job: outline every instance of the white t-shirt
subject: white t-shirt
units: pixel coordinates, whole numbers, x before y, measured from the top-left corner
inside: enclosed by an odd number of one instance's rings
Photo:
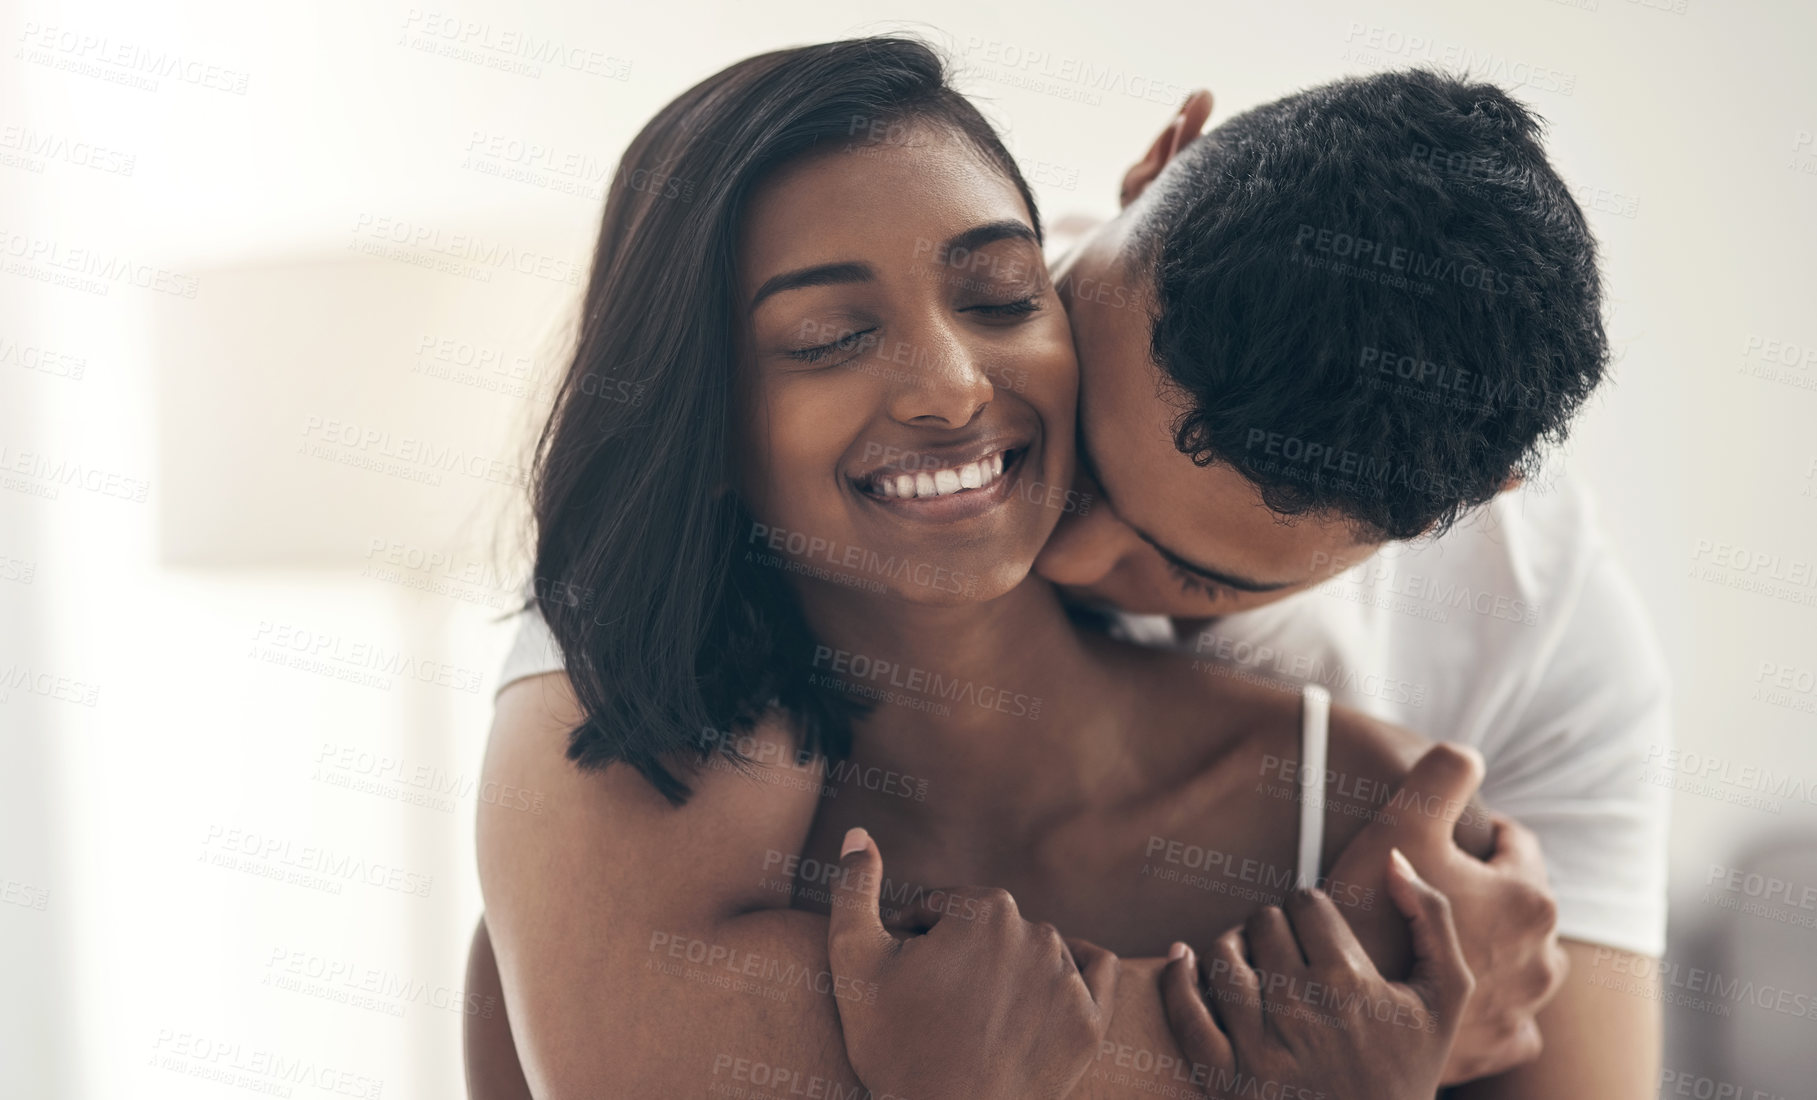
[[[1638,599],[1597,530],[1587,490],[1564,479],[1503,494],[1440,538],[1394,545],[1318,586],[1255,610],[1218,619],[1194,638],[1178,639],[1165,617],[1124,616],[1117,632],[1143,644],[1176,647],[1227,666],[1228,674],[1324,684],[1336,702],[1438,739],[1476,746],[1488,762],[1483,801],[1527,825],[1541,840],[1558,905],[1560,936],[1655,956],[1665,949],[1668,792],[1642,780],[1650,750],[1656,757],[1670,745],[1666,668]],[[525,613],[500,683],[562,668],[562,658],[540,616]]]

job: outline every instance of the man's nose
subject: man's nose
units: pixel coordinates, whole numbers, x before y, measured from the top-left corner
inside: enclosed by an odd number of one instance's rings
[[[1064,517],[1043,549],[1037,563],[1037,571],[1050,582],[1068,587],[1091,587],[1108,577],[1129,554],[1144,545],[1138,535],[1098,498],[1085,511]]]

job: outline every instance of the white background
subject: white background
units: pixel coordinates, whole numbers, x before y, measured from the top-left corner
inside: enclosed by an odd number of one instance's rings
[[[243,1090],[188,1075],[212,1063],[324,1097],[335,1070],[347,1096],[457,1097],[461,962],[478,903],[470,841],[477,769],[504,632],[494,621],[524,570],[512,485],[573,298],[617,153],[660,104],[729,61],[772,47],[909,26],[946,44],[1036,183],[1046,216],[1110,213],[1119,176],[1193,85],[1215,89],[1218,117],[1342,73],[1433,61],[1511,86],[1550,121],[1550,152],[1585,204],[1603,245],[1619,365],[1561,457],[1597,486],[1606,527],[1651,610],[1673,668],[1679,743],[1735,773],[1749,766],[1817,785],[1817,588],[1808,583],[1817,554],[1817,16],[1808,4],[1657,0],[1244,4],[828,3],[341,3],[14,4],[0,13],[0,767],[0,1095],[28,1097],[227,1096]],[[1811,956],[1812,934],[1721,912],[1701,898],[1710,871],[1764,840],[1802,834],[1804,884],[1816,885],[1813,794],[1764,809],[1731,805],[1729,787],[1676,797],[1673,955],[1694,960],[1728,939],[1784,941],[1792,953],[1740,964],[1762,981]],[[1766,1087],[1810,1059],[1810,1023],[1739,1007],[1731,1020],[1672,1011],[1667,1065]],[[418,266],[457,238],[540,257],[552,278],[471,264],[452,274]],[[584,67],[504,72],[491,45],[513,33],[552,41]],[[430,485],[419,456],[381,473],[348,463],[410,445],[460,457]],[[130,274],[71,288],[45,281],[84,261]],[[1736,586],[1775,570],[1798,573],[1787,598]],[[322,860],[338,870],[316,884],[268,879]],[[347,679],[374,658],[404,669],[367,684]],[[1794,687],[1762,699],[1763,669],[1785,667]],[[363,448],[326,439],[332,422],[380,441]],[[274,1067],[314,1066],[303,1084]],[[442,54],[451,26],[467,53]],[[299,645],[319,663],[290,667]]]

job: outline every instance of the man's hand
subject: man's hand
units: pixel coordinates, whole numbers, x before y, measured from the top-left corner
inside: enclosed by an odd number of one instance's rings
[[[1556,935],[1557,911],[1536,837],[1511,819],[1490,813],[1495,845],[1487,862],[1464,851],[1455,842],[1454,825],[1472,795],[1483,777],[1480,757],[1441,743],[1427,752],[1407,775],[1386,811],[1368,826],[1341,853],[1331,877],[1344,882],[1366,881],[1394,847],[1404,852],[1426,880],[1450,899],[1465,956],[1478,984],[1442,1077],[1446,1085],[1498,1074],[1538,1058],[1543,1043],[1535,1018],[1562,986],[1569,964]],[[1383,940],[1380,922],[1364,913],[1347,914],[1385,973],[1398,974],[1399,942]]]
[[[1067,1095],[1090,1066],[1111,1019],[1118,972],[1117,956],[1085,941],[1063,939],[1053,926],[1024,921],[1007,891],[977,888],[937,891],[918,911],[927,932],[897,940],[883,925],[880,914],[882,862],[874,842],[862,828],[849,831],[829,923],[828,953],[848,1061],[873,1095],[924,1098],[967,1096],[993,1100],[1056,1100]]]
[[[1461,951],[1448,900],[1420,878],[1406,858],[1395,850],[1386,884],[1396,907],[1410,923],[1415,964],[1406,982],[1389,982],[1376,969],[1335,904],[1320,890],[1298,890],[1281,909],[1270,905],[1253,915],[1245,928],[1223,934],[1199,967],[1190,948],[1178,944],[1160,983],[1169,1022],[1187,1057],[1207,1069],[1210,1096],[1341,1096],[1349,1100],[1401,1100],[1433,1096],[1474,983]]]

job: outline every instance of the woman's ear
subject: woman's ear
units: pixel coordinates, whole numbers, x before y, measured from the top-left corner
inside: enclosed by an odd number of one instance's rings
[[[1121,206],[1127,207],[1145,190],[1184,146],[1200,135],[1209,119],[1213,105],[1213,96],[1208,90],[1200,89],[1193,92],[1148,150],[1128,171],[1123,180],[1120,197]]]

